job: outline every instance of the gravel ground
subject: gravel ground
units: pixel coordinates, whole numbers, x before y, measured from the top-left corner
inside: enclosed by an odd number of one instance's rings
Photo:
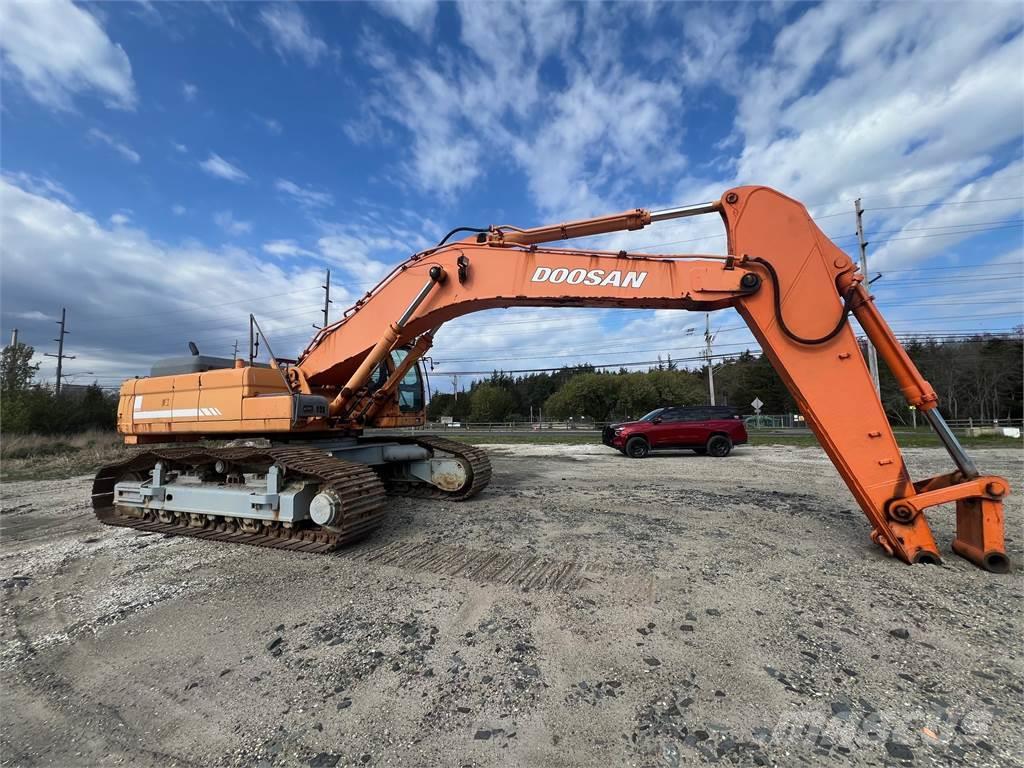
[[[1024,764],[1024,666],[1021,661],[1024,467],[1020,450],[974,450],[983,469],[1009,477],[1018,491],[1006,504],[1012,574],[989,575],[950,553],[943,566],[904,566],[870,544],[866,521],[820,449],[771,447],[743,448],[724,461],[680,453],[633,462],[600,446],[491,446],[496,478],[482,496],[464,505],[396,499],[388,525],[364,544],[332,556],[304,555],[134,532],[96,524],[87,505],[89,479],[4,484],[0,534],[0,674],[3,696],[0,765],[403,766],[798,764],[1007,766]],[[907,451],[915,477],[949,470],[939,449]],[[944,506],[930,515],[939,545],[948,553],[954,515]]]

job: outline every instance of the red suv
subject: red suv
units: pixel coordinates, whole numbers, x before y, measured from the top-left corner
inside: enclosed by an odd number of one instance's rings
[[[721,406],[660,407],[636,421],[608,425],[603,429],[602,440],[604,444],[617,449],[631,458],[644,458],[653,450],[668,448],[692,448],[696,453],[720,457],[728,456],[734,445],[745,444],[748,440],[745,424],[734,408]]]

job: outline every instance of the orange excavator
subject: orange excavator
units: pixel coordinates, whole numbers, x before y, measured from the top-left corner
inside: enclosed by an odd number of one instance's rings
[[[479,310],[513,306],[668,308],[705,311],[734,307],[745,320],[870,522],[872,541],[905,563],[938,563],[941,557],[924,512],[945,502],[957,505],[953,552],[994,573],[1010,569],[1004,543],[1003,500],[1011,489],[1004,478],[981,474],[940,415],[937,398],[882,318],[854,263],[816,225],[802,204],[770,188],[751,186],[728,190],[718,201],[657,211],[641,210],[526,230],[510,226],[454,230],[438,245],[411,256],[346,311],[342,319],[320,330],[297,360],[276,359],[256,325],[247,362],[192,355],[156,364],[151,377],[128,380],[121,387],[118,422],[127,443],[151,446],[98,472],[93,489],[94,510],[104,524],[312,552],[330,551],[364,537],[381,524],[390,494],[460,500],[477,495],[490,480],[491,466],[483,451],[442,437],[365,435],[364,429],[421,426],[425,421],[422,359],[443,322]],[[874,387],[849,320],[851,312],[892,372],[908,403],[924,414],[951,457],[955,470],[935,477],[912,481]],[[550,242],[642,228],[656,221],[718,213],[726,228],[729,255],[645,254],[547,246]],[[252,350],[262,336],[271,358],[269,365],[254,362]],[[199,440],[229,440],[228,448],[205,447]]]

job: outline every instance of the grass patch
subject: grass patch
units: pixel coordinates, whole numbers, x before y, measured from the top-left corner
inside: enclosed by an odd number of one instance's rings
[[[121,436],[113,432],[92,431],[73,435],[42,436],[38,435],[0,435],[0,481],[62,479],[93,472],[104,464],[119,460],[124,456],[126,449]]]

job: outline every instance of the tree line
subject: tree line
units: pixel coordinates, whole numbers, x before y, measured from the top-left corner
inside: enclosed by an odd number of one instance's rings
[[[707,369],[681,370],[670,358],[645,371],[601,371],[588,364],[518,376],[496,371],[458,395],[434,392],[427,412],[431,421],[447,416],[461,422],[496,422],[509,421],[587,419],[603,422],[633,419],[664,405],[696,405],[708,402]],[[1024,413],[1024,334],[1009,338],[982,335],[959,341],[914,339],[903,344],[911,358],[940,395],[940,409],[948,419],[974,419],[980,422],[1021,418]],[[762,401],[763,414],[797,414],[796,402],[765,356],[746,351],[714,368],[716,404],[734,406],[743,414],[754,413],[750,404],[756,397]],[[881,401],[893,423],[910,424],[913,416],[892,374],[880,364]]]
[[[602,422],[633,419],[664,405],[696,405],[708,402],[706,368],[685,370],[669,358],[645,371],[602,371],[589,364],[516,376],[498,370],[458,395],[434,392],[428,407],[428,417],[435,421],[446,415],[460,422],[496,422],[582,418]],[[1010,338],[981,335],[960,341],[910,340],[903,345],[914,362],[939,393],[941,411],[948,419],[974,419],[980,423],[1024,417],[1024,332]],[[33,382],[40,365],[32,363],[34,348],[23,343],[5,347],[0,360],[0,429],[8,433],[67,434],[91,429],[114,430],[119,396],[94,385],[57,395],[53,388]],[[795,402],[780,378],[764,356],[747,351],[715,367],[716,403],[734,406],[743,414],[753,413],[750,403],[757,397],[763,402],[763,414],[797,413]],[[881,400],[892,422],[908,424],[913,417],[890,371],[880,365]]]
[[[58,395],[53,388],[33,382],[40,364],[33,364],[34,348],[23,343],[6,346],[0,355],[0,428],[4,433],[57,435],[77,433],[94,429],[114,431],[116,424],[118,397],[115,393],[107,393],[96,384],[83,388],[76,387],[70,393],[66,388]]]

